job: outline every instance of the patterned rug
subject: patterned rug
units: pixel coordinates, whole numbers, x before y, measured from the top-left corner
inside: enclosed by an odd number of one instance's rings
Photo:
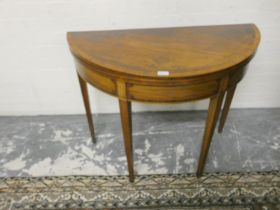
[[[221,173],[207,174],[198,179],[193,175],[157,175],[137,176],[134,183],[129,183],[127,176],[72,176],[50,177],[22,178],[0,178],[0,210],[15,209],[80,209],[142,209],[151,209],[156,210],[163,209],[184,210],[182,209],[197,210],[261,210],[280,209],[280,171],[274,171],[272,172],[228,173]]]

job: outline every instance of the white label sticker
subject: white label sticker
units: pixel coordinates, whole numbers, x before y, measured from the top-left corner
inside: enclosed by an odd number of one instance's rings
[[[157,75],[160,76],[169,76],[169,71],[159,70],[158,72],[157,70]]]

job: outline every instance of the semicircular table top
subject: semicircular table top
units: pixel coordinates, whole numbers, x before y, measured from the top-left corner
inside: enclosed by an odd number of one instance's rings
[[[105,71],[109,71],[121,74],[143,77],[158,77],[157,72],[160,70],[167,70],[169,74],[168,78],[185,77],[189,77],[212,73],[225,70],[233,67],[249,59],[254,55],[260,40],[260,34],[258,28],[253,24],[242,24],[238,25],[197,26],[191,27],[182,27],[166,28],[101,31],[68,32],[67,36],[71,52],[76,57],[88,63],[93,64],[101,68]]]

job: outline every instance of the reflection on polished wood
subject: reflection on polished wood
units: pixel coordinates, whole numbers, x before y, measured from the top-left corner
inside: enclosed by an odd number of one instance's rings
[[[246,73],[246,66],[253,57],[257,49],[260,39],[260,32],[254,24],[242,24],[237,25],[204,26],[148,29],[138,29],[105,31],[68,32],[67,36],[70,49],[74,57],[81,88],[89,126],[93,139],[94,135],[93,124],[86,84],[86,82],[109,94],[119,98],[121,120],[130,181],[134,181],[133,160],[133,150],[131,112],[131,101],[137,101],[161,103],[183,102],[210,98],[210,102],[208,112],[198,165],[197,176],[202,176],[208,152],[224,97],[226,97],[218,131],[223,129],[236,86]]]

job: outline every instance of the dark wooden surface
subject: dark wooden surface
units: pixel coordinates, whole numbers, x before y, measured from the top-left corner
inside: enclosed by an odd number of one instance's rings
[[[68,32],[67,36],[70,49],[74,57],[78,74],[90,129],[94,140],[94,133],[88,96],[86,82],[103,91],[119,98],[120,109],[130,180],[134,180],[132,143],[131,101],[137,101],[163,103],[182,102],[210,98],[210,102],[202,144],[197,173],[198,177],[202,174],[213,134],[225,95],[226,97],[220,123],[219,132],[223,129],[237,83],[242,79],[246,72],[246,66],[253,57],[257,49],[260,39],[260,32],[254,24],[242,24],[238,25],[203,26],[170,28],[142,29],[107,31]]]

